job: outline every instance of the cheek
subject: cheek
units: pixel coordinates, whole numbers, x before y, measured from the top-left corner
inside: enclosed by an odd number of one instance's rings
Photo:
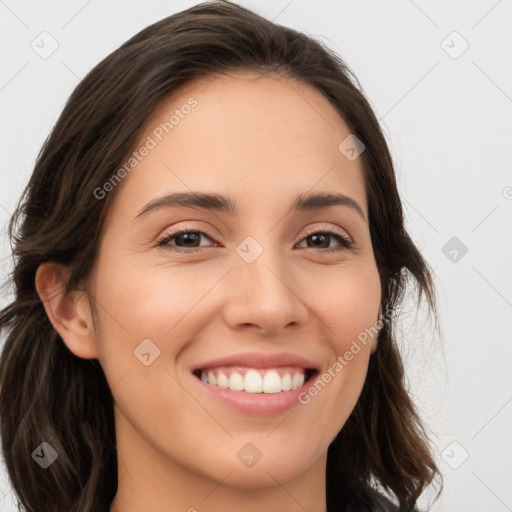
[[[173,380],[165,370],[174,374],[177,361],[190,342],[195,339],[204,328],[213,309],[207,305],[209,293],[225,272],[214,271],[206,265],[200,273],[195,265],[150,265],[142,263],[135,258],[103,258],[98,266],[94,289],[98,313],[100,362],[112,388],[123,379],[139,382],[141,388],[158,389],[162,388],[162,380]],[[164,402],[175,400],[168,390]]]
[[[113,343],[120,343],[129,338],[133,342],[147,338],[158,340],[171,339],[179,343],[180,335],[193,309],[207,293],[217,279],[217,275],[201,278],[193,267],[178,266],[174,268],[159,266],[149,266],[130,264],[109,265],[106,261],[104,267],[113,269],[108,272],[98,272],[97,287],[97,299],[104,307],[100,323],[104,332],[122,333],[122,337],[114,336]]]
[[[374,262],[368,262],[368,264],[343,268],[333,268],[331,272],[316,276],[315,281],[315,287],[308,292],[308,303],[324,324],[326,333],[330,340],[331,346],[339,356],[351,348],[353,341],[357,341],[361,348],[370,347],[375,336],[375,326],[379,317],[379,310],[381,299],[381,288],[378,270]]]
[[[329,355],[327,365],[307,394],[302,397],[302,403],[310,408],[311,416],[324,419],[333,436],[337,433],[350,414],[358,399],[366,377],[371,350],[375,345],[378,334],[381,291],[378,269],[372,260],[367,263],[333,268],[324,273],[317,273],[314,280],[315,286],[309,286],[307,306],[313,311],[312,322],[322,326],[324,352]]]
[[[322,373],[315,386],[304,398],[304,403],[311,402],[312,408],[319,408],[313,413],[323,415],[322,411],[329,410],[336,420],[331,423],[332,417],[327,422],[339,429],[347,419],[358,399],[366,377],[369,359],[377,340],[379,323],[379,310],[381,298],[381,289],[378,271],[374,262],[360,267],[341,270],[336,269],[336,276],[325,277],[317,284],[324,284],[322,294],[319,287],[310,297],[311,303],[320,306],[315,312],[325,325],[329,346],[328,351],[331,355],[328,368]],[[322,395],[321,400],[315,398]],[[323,389],[329,390],[326,394]]]
[[[176,384],[175,362],[181,351],[194,336],[198,324],[194,307],[219,278],[214,275],[205,281],[200,279],[193,267],[165,268],[154,266],[136,266],[133,259],[127,258],[125,264],[104,258],[98,268],[94,287],[98,313],[100,362],[104,370],[118,408],[117,412],[139,431],[154,439],[162,438],[162,428],[178,438],[184,431],[192,432],[205,422],[205,414],[189,394]],[[176,416],[175,410],[189,411],[187,415]]]

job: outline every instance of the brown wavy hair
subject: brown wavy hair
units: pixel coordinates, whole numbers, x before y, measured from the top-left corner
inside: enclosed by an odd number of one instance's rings
[[[43,262],[52,261],[67,265],[71,274],[66,288],[71,292],[88,276],[97,255],[102,227],[115,191],[98,201],[93,191],[108,181],[134,148],[148,118],[160,101],[191,80],[244,70],[272,73],[309,84],[322,93],[366,147],[362,157],[367,195],[371,238],[382,287],[381,311],[396,311],[411,280],[415,284],[417,304],[425,297],[438,326],[435,292],[430,268],[407,233],[390,153],[378,122],[358,82],[341,58],[314,38],[272,22],[247,9],[224,0],[198,4],[143,29],[94,67],[74,90],[40,152],[32,174],[8,226],[13,249],[14,268],[5,285],[13,287],[14,299],[0,313],[0,332],[6,336],[0,363],[0,431],[3,454],[14,490],[27,512],[107,512],[117,489],[117,458],[112,395],[98,360],[79,359],[69,351],[49,321],[35,287],[35,271]],[[327,500],[331,510],[380,510],[378,494],[370,489],[378,486],[404,510],[412,510],[425,487],[441,476],[433,459],[429,439],[405,385],[403,364],[393,335],[395,313],[379,332],[377,351],[371,356],[365,385],[353,412],[329,448],[327,467]],[[58,451],[58,462],[43,470],[30,455],[45,440]]]

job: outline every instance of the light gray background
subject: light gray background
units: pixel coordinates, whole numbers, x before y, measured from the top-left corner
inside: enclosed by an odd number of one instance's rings
[[[436,272],[443,335],[439,338],[421,313],[416,316],[411,302],[404,310],[402,343],[410,389],[425,420],[445,481],[445,493],[429,510],[437,512],[502,512],[512,509],[512,378],[512,285],[512,221],[512,65],[512,1],[366,1],[246,0],[238,2],[273,20],[318,37],[341,55],[358,77],[385,130],[396,165],[397,175],[410,233]],[[2,50],[0,73],[0,101],[2,121],[0,180],[0,269],[2,278],[10,270],[11,260],[4,227],[31,172],[37,154],[71,91],[92,67],[140,29],[164,17],[198,3],[194,1],[132,0],[101,2],[97,0],[48,2],[0,0],[0,42]],[[14,511],[6,474],[0,472],[0,512]],[[30,46],[50,48],[50,40],[39,34],[45,30],[59,43],[56,51],[44,60]],[[459,245],[443,248],[453,236]],[[419,502],[429,508],[429,492]],[[460,242],[468,248],[462,256]],[[10,298],[0,297],[0,307]]]

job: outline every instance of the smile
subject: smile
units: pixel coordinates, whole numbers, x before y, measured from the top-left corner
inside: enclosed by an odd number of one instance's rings
[[[287,366],[289,367],[267,368],[266,369],[237,366],[223,366],[212,368],[195,370],[194,374],[204,383],[223,389],[228,389],[232,391],[250,393],[279,393],[298,389],[311,377],[314,371],[299,367]]]
[[[230,355],[199,363],[191,369],[193,380],[199,392],[222,406],[246,415],[261,416],[270,416],[284,413],[295,407],[302,405],[298,397],[309,388],[313,380],[320,375],[321,363],[296,354],[282,352],[271,354],[249,352]]]

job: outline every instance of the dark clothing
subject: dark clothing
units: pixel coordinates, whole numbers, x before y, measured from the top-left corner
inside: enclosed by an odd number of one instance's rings
[[[366,486],[356,494],[352,494],[349,499],[345,499],[333,497],[328,502],[328,512],[419,512],[416,508],[412,507],[408,508],[401,508],[393,503],[387,498],[370,487]]]

